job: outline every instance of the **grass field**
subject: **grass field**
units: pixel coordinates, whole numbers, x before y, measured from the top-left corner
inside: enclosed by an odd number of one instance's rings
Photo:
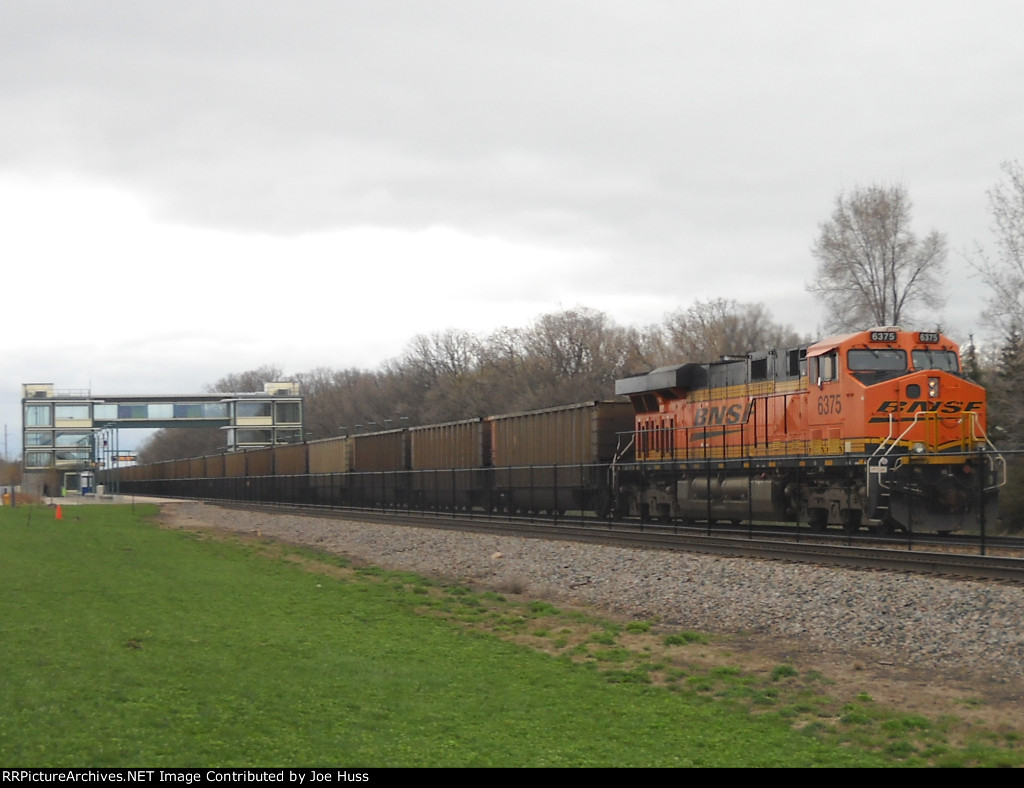
[[[542,603],[520,604],[496,594],[440,585],[412,575],[349,567],[343,559],[294,548],[157,528],[152,522],[155,506],[64,506],[59,521],[50,507],[0,508],[0,767],[81,767],[240,766],[437,767],[1018,765],[1024,761],[1016,735],[981,731],[967,744],[950,744],[944,723],[877,708],[868,700],[834,709],[824,681],[781,665],[765,680],[724,668],[703,674],[628,647],[630,632],[649,634],[643,621],[626,628],[596,619],[585,621],[589,637],[574,643],[582,619]],[[665,647],[683,652],[702,636],[683,632],[658,635]],[[548,644],[547,650],[513,641],[510,635]]]

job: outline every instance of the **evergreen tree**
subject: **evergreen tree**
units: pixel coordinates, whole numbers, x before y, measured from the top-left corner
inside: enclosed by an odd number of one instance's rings
[[[989,386],[989,433],[1004,450],[1019,449],[1024,447],[1024,404],[1020,396],[1020,384],[1024,379],[1024,333],[1019,327],[1013,326],[1000,349],[997,370]]]

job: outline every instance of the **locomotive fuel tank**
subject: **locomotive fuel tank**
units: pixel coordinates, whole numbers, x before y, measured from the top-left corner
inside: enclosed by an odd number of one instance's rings
[[[787,505],[782,479],[774,478],[750,478],[736,477],[714,478],[702,476],[678,480],[676,487],[677,504],[681,516],[690,519],[741,521],[753,519],[764,520],[777,520],[786,518]]]

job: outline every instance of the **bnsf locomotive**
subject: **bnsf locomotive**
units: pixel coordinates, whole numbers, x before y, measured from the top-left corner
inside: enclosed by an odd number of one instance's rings
[[[633,517],[643,520],[809,523],[813,528],[976,532],[996,526],[997,489],[1005,482],[1005,463],[987,439],[985,390],[963,377],[957,345],[941,335],[882,328],[824,340],[808,346],[765,351],[711,362],[671,366],[616,382],[616,393],[630,400],[592,402],[527,412],[335,438],[105,471],[100,479],[120,491],[172,496],[323,505],[457,509],[512,513],[590,511],[602,518]]]
[[[809,346],[759,352],[706,364],[681,364],[616,382],[616,393],[630,397],[636,412],[634,460],[614,467],[617,514],[664,519],[803,521],[818,529],[836,525],[852,531],[867,525],[877,530],[975,531],[996,525],[997,490],[1005,481],[1005,464],[986,437],[986,391],[963,376],[958,346],[940,334],[886,327],[825,339]]]

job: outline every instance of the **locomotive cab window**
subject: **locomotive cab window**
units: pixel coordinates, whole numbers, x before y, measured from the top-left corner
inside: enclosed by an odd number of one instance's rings
[[[955,373],[960,373],[959,361],[956,352],[927,349],[923,350],[912,350],[912,357],[914,370],[924,370],[933,369]]]
[[[866,384],[871,384],[902,375],[907,371],[907,355],[905,350],[888,348],[859,348],[850,350],[847,355],[847,365],[851,372],[857,379]]]
[[[791,378],[796,378],[806,376],[807,370],[806,348],[789,349],[786,353],[786,375]]]
[[[831,351],[820,356],[810,358],[810,366],[811,378],[819,384],[836,380],[838,377],[837,351]]]

